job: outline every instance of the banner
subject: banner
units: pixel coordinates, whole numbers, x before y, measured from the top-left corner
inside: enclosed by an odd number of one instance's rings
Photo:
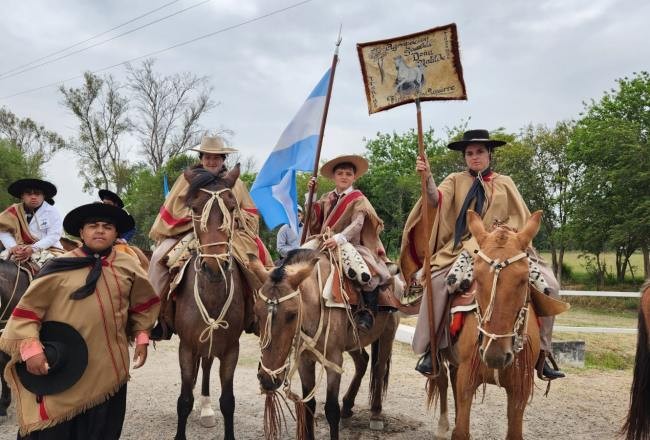
[[[370,114],[411,102],[418,98],[422,101],[431,100],[463,100],[467,98],[459,52],[456,25],[450,24],[421,32],[385,40],[356,44],[359,56],[369,110]]]

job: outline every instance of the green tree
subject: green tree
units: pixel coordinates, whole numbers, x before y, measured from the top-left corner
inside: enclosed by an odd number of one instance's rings
[[[114,187],[117,194],[121,195],[128,182],[130,175],[130,165],[122,156],[119,138],[130,130],[131,124],[127,117],[128,99],[120,94],[120,85],[109,76],[102,78],[87,71],[84,75],[84,83],[81,87],[67,89],[62,85],[59,90],[63,96],[63,105],[79,120],[78,135],[67,147],[79,157],[80,176],[84,181],[84,190],[90,192],[97,189]]]
[[[26,156],[22,149],[18,147],[9,141],[0,139],[0,178],[0,188],[4,189],[0,194],[0,211],[17,201],[6,192],[6,188],[14,181],[23,178],[31,177],[32,178],[39,178],[43,176],[40,167],[41,162],[36,158]]]
[[[644,256],[644,275],[648,278],[650,267],[648,255],[650,243],[650,162],[649,158],[650,114],[650,73],[641,72],[617,80],[618,88],[605,92],[598,101],[593,100],[585,106],[584,114],[577,124],[570,150],[572,158],[581,169],[581,179],[576,200],[582,214],[596,210],[590,217],[597,215],[605,225],[593,233],[603,233],[607,240],[606,245],[616,251],[616,275],[619,282],[624,280],[630,257],[635,250],[642,249]],[[585,220],[576,216],[576,224],[587,226]],[[585,235],[588,231],[582,230],[580,235]]]
[[[567,227],[574,201],[574,188],[580,173],[577,165],[569,159],[568,148],[574,128],[574,123],[570,121],[558,122],[553,129],[543,125],[528,124],[516,139],[511,139],[507,147],[497,149],[495,153],[495,161],[498,165],[499,171],[512,177],[531,211],[541,209],[544,213],[542,224],[542,233],[535,242],[550,250],[553,270],[558,280],[562,280],[562,268],[564,253],[570,243],[571,236]]]

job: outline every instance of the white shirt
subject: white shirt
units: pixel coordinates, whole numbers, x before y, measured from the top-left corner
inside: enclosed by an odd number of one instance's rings
[[[45,201],[43,203],[34,214],[29,224],[29,230],[32,236],[38,240],[31,247],[41,249],[46,249],[50,247],[62,248],[60,241],[63,231],[62,219],[57,209]],[[3,230],[0,234],[0,240],[5,248],[9,249],[17,245],[14,235]]]

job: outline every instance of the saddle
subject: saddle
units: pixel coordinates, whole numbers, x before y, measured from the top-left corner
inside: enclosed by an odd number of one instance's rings
[[[346,276],[341,276],[338,268],[334,265],[326,282],[323,291],[323,296],[326,301],[326,307],[334,307],[347,308],[348,306],[357,307],[361,304],[362,292],[359,286],[353,282]],[[378,306],[382,309],[398,309],[401,305],[399,301],[394,297],[389,289],[380,289],[378,293]]]

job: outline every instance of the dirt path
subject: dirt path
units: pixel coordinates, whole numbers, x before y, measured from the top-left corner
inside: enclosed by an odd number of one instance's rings
[[[628,393],[631,380],[631,372],[593,371],[581,372],[573,370],[567,379],[556,381],[548,398],[543,398],[543,389],[537,389],[535,396],[525,415],[524,432],[527,439],[555,438],[577,440],[610,440],[615,438],[628,404]],[[341,431],[341,439],[400,439],[417,440],[432,439],[436,424],[431,413],[426,411],[424,401],[424,381],[413,369],[416,360],[409,347],[396,343],[392,366],[392,375],[387,398],[384,405],[385,429],[381,434],[368,430],[367,378],[363,383],[357,400],[356,413]],[[176,426],[176,401],[180,388],[180,378],[176,352],[176,340],[168,343],[159,344],[157,350],[151,352],[147,364],[140,370],[133,371],[133,380],[129,383],[127,413],[122,439],[173,439]],[[263,399],[259,393],[256,371],[258,351],[256,338],[242,337],[242,348],[235,383],[236,406],[235,420],[236,434],[239,439],[262,439]],[[475,439],[504,439],[506,434],[505,391],[489,386],[482,404],[478,398],[473,407],[472,430]],[[218,405],[218,377],[216,364],[213,368],[213,408],[217,411],[218,423],[215,428],[206,429],[199,425],[197,412],[192,414],[188,423],[188,439],[222,439],[222,427]],[[328,426],[323,413],[324,383],[318,397],[317,418],[317,439],[329,438]],[[16,432],[13,407],[8,418],[0,427],[0,440],[15,439]],[[346,387],[351,377],[352,362],[346,357],[344,380]],[[286,437],[293,438],[293,425]],[[453,409],[450,418],[453,422]]]

